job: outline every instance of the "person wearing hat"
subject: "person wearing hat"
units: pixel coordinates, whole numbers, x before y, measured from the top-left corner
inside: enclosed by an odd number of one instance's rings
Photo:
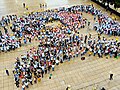
[[[69,84],[66,89],[67,90],[71,90],[71,86]]]

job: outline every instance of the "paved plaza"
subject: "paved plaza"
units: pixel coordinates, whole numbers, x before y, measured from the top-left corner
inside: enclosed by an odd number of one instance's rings
[[[53,78],[49,79],[49,74],[45,75],[43,79],[39,82],[37,84],[29,85],[31,86],[27,89],[25,90],[65,90],[65,88],[69,85],[71,85],[71,90],[99,90],[103,87],[107,88],[105,89],[108,90],[120,90],[120,58],[116,59],[117,58],[113,58],[107,57],[109,58],[103,57],[104,58],[99,58],[96,56],[90,56],[87,54],[84,56],[86,57],[84,61],[81,60],[81,56],[80,56],[77,58],[72,59],[70,62],[66,61],[58,66],[55,67],[55,71],[53,73],[51,70],[52,77]],[[88,4],[92,4],[98,9],[102,9],[104,13],[106,13],[111,17],[116,17],[118,21],[120,21],[120,17],[114,15],[114,14],[110,16],[110,12],[105,12],[105,10],[101,7],[97,5],[89,0],[35,0],[33,3],[33,0],[1,0],[0,5],[0,17],[4,15],[11,14],[17,14],[20,16],[29,11],[42,11],[43,9],[39,9],[39,3],[47,3],[48,6],[49,7],[44,9],[48,9],[64,6],[68,7],[70,5],[77,5],[82,4],[86,5]],[[14,68],[14,64],[16,57],[18,57],[22,54],[23,54],[32,47],[37,47],[39,43],[39,42],[35,40],[30,44],[24,45],[20,48],[15,50],[16,51],[12,51],[5,53],[1,52],[0,55],[0,90],[21,90],[21,88],[16,88],[14,78],[12,71]],[[94,31],[92,26],[91,24],[90,29],[89,31],[87,26],[83,29],[79,30],[80,34],[93,34],[91,35],[97,37],[97,32]],[[89,14],[83,13],[83,16],[88,19],[91,23],[92,24],[94,23],[93,16]],[[29,9],[27,12],[22,6],[22,2],[24,2],[28,5]],[[112,79],[110,82],[109,78],[110,71],[112,71],[114,75],[113,81]],[[113,36],[110,37],[106,35],[101,35],[108,38],[116,39],[114,38],[117,38],[120,42],[120,37],[115,37]],[[5,68],[7,68],[10,72],[10,76],[7,76],[5,72]],[[59,22],[52,22],[54,23],[49,23],[49,25],[57,25],[61,23]],[[10,31],[9,31],[10,33],[12,32]]]

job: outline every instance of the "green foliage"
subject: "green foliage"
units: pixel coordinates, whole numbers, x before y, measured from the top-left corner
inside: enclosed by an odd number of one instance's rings
[[[115,3],[116,7],[120,8],[120,0],[115,0]]]

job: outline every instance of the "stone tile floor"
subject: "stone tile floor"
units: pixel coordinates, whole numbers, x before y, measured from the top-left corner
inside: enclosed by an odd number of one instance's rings
[[[107,59],[105,57],[100,59],[96,57],[86,55],[86,59],[85,61],[81,61],[80,56],[77,58],[72,59],[70,62],[66,61],[62,64],[61,64],[57,67],[55,67],[55,71],[50,73],[53,75],[51,80],[48,79],[49,75],[48,74],[44,76],[44,77],[40,83],[35,84],[28,89],[26,90],[66,90],[64,89],[68,86],[66,85],[71,85],[72,90],[92,90],[95,88],[98,90],[103,86],[108,90],[120,90],[120,58],[118,59],[111,58]],[[0,90],[20,90],[22,89],[17,89],[14,83],[15,83],[13,77],[12,71],[14,66],[15,59],[18,55],[19,56],[24,53],[32,47],[35,47],[39,44],[35,41],[33,41],[32,44],[29,44],[25,45],[19,49],[5,53],[0,53]],[[0,7],[0,16],[7,14],[14,13],[15,13],[19,15],[24,14],[22,13],[27,11],[26,10],[22,8],[22,0],[1,0]],[[51,2],[48,0],[42,0],[40,3],[44,3],[45,1],[48,5],[48,8],[52,8],[57,7],[70,5],[81,4],[92,4],[92,2],[89,0],[64,0],[55,0],[56,3]],[[25,0],[26,3],[29,7],[29,11],[39,10],[39,5],[39,0],[35,0],[33,3],[33,0]],[[97,33],[96,32],[92,30],[92,25],[91,26],[89,31],[87,27],[83,29],[85,30],[79,30],[79,32],[83,34],[87,34],[91,33],[92,35],[96,36]],[[112,71],[114,74],[114,80],[110,81],[109,80],[109,71]],[[90,20],[92,24],[94,23],[93,18],[91,15],[84,14],[84,16]],[[5,72],[5,67],[6,69],[7,67],[10,72],[10,77],[6,76]],[[98,9],[102,9],[106,14],[105,10],[99,6],[93,3],[95,5]],[[115,39],[117,37],[109,37],[106,35],[101,35],[109,38],[111,38]],[[118,21],[120,21],[120,17],[118,17],[116,16]],[[117,38],[120,40],[120,37]],[[108,12],[106,13],[108,14],[110,13]],[[116,15],[111,16],[112,17]]]

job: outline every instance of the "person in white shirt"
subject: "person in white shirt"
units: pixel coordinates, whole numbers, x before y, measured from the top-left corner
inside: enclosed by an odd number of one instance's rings
[[[25,90],[25,86],[26,85],[22,84],[22,90]]]
[[[54,69],[55,65],[52,65],[52,71],[54,71]]]
[[[59,60],[56,59],[56,65],[59,65]]]
[[[28,81],[25,81],[24,83],[27,89],[28,87],[29,89],[28,83],[29,85]]]

